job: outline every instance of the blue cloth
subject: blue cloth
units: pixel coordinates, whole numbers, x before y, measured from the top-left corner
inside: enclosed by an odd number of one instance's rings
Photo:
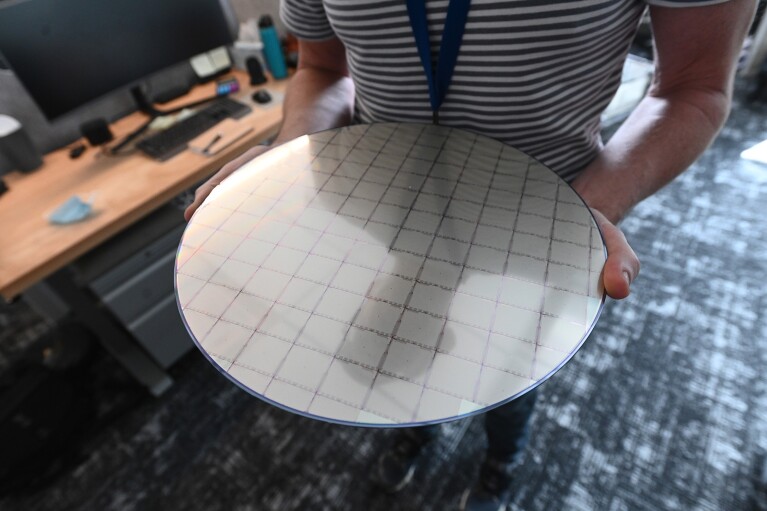
[[[85,202],[77,196],[73,196],[53,212],[49,217],[50,223],[55,224],[61,224],[61,225],[74,223],[82,220],[88,217],[92,213],[91,201]]]

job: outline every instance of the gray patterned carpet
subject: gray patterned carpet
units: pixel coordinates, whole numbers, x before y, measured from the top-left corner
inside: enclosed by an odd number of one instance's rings
[[[767,213],[767,167],[740,161],[739,151],[767,137],[767,107],[737,103],[723,134],[692,169],[660,193],[639,206],[623,225],[644,266],[630,300],[609,304],[593,334],[573,361],[542,387],[531,446],[515,482],[514,510],[686,510],[754,510],[754,483],[767,447],[767,381],[763,369],[767,360],[767,239],[764,226]],[[294,416],[255,400],[230,384],[195,352],[174,367],[175,387],[160,399],[147,398],[128,386],[97,386],[100,411],[119,401],[132,403],[117,421],[88,432],[77,457],[57,479],[33,491],[0,498],[0,509],[29,511],[62,509],[105,510],[451,510],[477,470],[484,442],[480,418],[449,424],[440,442],[430,451],[431,461],[410,487],[393,497],[381,493],[365,478],[391,433],[328,425]],[[0,369],[47,330],[23,303],[0,307]],[[98,382],[124,379],[112,361],[101,355],[93,367]]]

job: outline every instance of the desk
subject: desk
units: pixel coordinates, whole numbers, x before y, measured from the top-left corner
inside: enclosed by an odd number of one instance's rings
[[[35,284],[47,278],[161,206],[177,195],[213,173],[224,164],[248,148],[276,133],[282,118],[281,106],[277,101],[267,106],[255,105],[249,97],[253,90],[245,73],[235,72],[244,91],[233,96],[251,106],[254,110],[239,122],[252,124],[255,128],[248,135],[213,157],[206,157],[186,151],[165,162],[157,162],[139,153],[122,156],[105,156],[91,147],[79,159],[71,160],[65,148],[46,155],[43,167],[30,174],[12,173],[4,177],[9,189],[0,200],[0,228],[3,234],[0,249],[0,294],[7,300],[13,299]],[[67,226],[55,226],[48,223],[47,216],[57,207],[74,194],[86,198],[95,193],[94,214],[85,221]],[[118,139],[130,132],[145,120],[144,114],[134,113],[112,124],[111,128]],[[197,87],[188,95],[164,106],[170,108],[213,95],[216,85],[212,83]],[[287,81],[266,83],[262,86],[279,95],[283,94]],[[56,277],[65,302],[76,299],[61,281]],[[130,346],[117,346],[112,352],[123,352]],[[97,313],[91,306],[85,313]],[[150,387],[155,384],[144,381]]]

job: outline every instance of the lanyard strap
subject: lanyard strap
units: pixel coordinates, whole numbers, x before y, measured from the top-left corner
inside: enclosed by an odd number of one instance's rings
[[[436,74],[432,68],[431,47],[429,37],[426,9],[426,0],[407,0],[407,8],[420,59],[425,72],[428,84],[431,108],[434,114],[434,124],[438,123],[438,113],[451,82],[461,43],[470,6],[472,0],[450,0],[443,30],[437,63]]]

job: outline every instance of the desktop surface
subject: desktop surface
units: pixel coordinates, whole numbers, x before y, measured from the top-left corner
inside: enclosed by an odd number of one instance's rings
[[[234,98],[253,107],[253,112],[239,121],[251,124],[254,128],[248,135],[211,158],[186,151],[165,162],[157,162],[138,152],[123,156],[104,156],[98,149],[90,148],[77,159],[70,159],[68,149],[62,149],[46,155],[42,168],[30,174],[12,173],[4,177],[9,189],[0,199],[0,226],[3,232],[3,241],[0,245],[0,295],[9,300],[98,245],[170,200],[179,193],[213,173],[244,150],[274,134],[282,119],[281,105],[277,101],[265,106],[256,105],[248,96],[254,92],[245,86]],[[73,195],[77,195],[84,200],[93,195],[93,214],[82,222],[56,227],[48,222],[48,215]],[[117,139],[137,128],[147,117],[137,112],[111,125]],[[196,87],[190,94],[164,106],[172,108],[214,94],[215,83]],[[288,82],[271,80],[266,86],[270,90],[281,95]],[[247,83],[247,74],[236,72],[239,83]]]

